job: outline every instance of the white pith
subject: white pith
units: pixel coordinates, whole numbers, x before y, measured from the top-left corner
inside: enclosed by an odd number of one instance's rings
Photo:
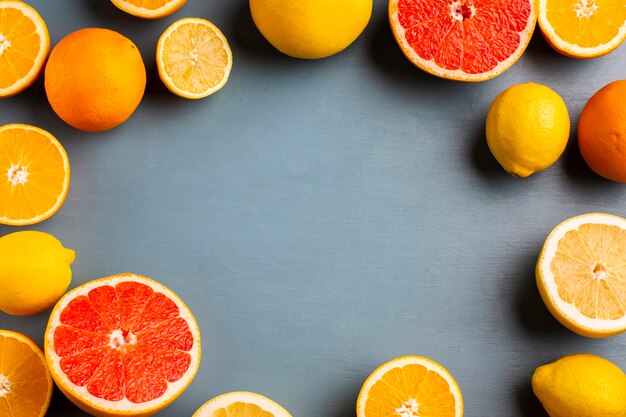
[[[560,224],[554,229],[547,239],[539,263],[539,267],[541,271],[540,278],[546,290],[549,301],[569,322],[577,323],[580,327],[606,333],[617,332],[626,328],[626,315],[618,320],[595,319],[586,316],[573,304],[568,303],[561,299],[558,293],[558,288],[550,264],[558,249],[558,243],[568,231],[576,229],[584,224],[600,224],[616,226],[622,229],[626,230],[626,219],[615,216],[596,213],[592,213],[571,218]],[[601,268],[599,272],[594,274],[601,281],[604,273]],[[592,272],[596,265],[590,266]]]
[[[29,174],[26,166],[19,164],[15,164],[10,167],[7,171],[7,175],[8,181],[12,183],[13,186],[16,186],[18,184],[26,184],[27,180]]]
[[[542,30],[558,49],[566,51],[571,54],[582,58],[589,57],[593,57],[607,53],[618,47],[623,42],[626,37],[626,20],[618,31],[617,36],[607,43],[598,45],[594,47],[582,47],[578,45],[567,42],[560,37],[552,26],[547,18],[547,0],[539,0],[539,9],[538,18]],[[594,0],[579,0],[574,5],[574,10],[580,19],[589,18],[598,8]]]
[[[46,355],[49,359],[50,369],[53,378],[62,389],[69,390],[72,396],[92,408],[112,413],[116,412],[126,415],[131,415],[135,413],[145,413],[159,408],[172,401],[181,394],[194,377],[198,367],[201,354],[200,339],[200,333],[194,318],[189,310],[172,291],[155,281],[132,274],[122,274],[93,281],[83,285],[69,292],[59,301],[52,314],[45,335],[45,349]],[[121,282],[130,282],[132,281],[148,285],[156,292],[163,293],[179,307],[180,317],[186,320],[194,339],[194,344],[189,353],[191,357],[191,362],[185,374],[177,381],[172,383],[167,382],[168,387],[165,393],[160,397],[150,401],[141,403],[134,403],[125,398],[119,401],[109,401],[91,395],[87,390],[86,386],[78,387],[70,381],[60,367],[60,358],[56,353],[54,347],[54,329],[60,324],[59,317],[63,310],[71,300],[80,295],[87,295],[90,290],[96,287],[107,285],[114,286]],[[116,337],[116,332],[113,333],[112,340]]]
[[[460,21],[464,21],[464,18],[460,11],[462,8],[464,4],[461,0],[458,0],[451,3],[450,8],[450,13],[453,19]],[[469,8],[471,12],[471,16],[470,17],[474,16],[476,12],[476,9],[474,5],[470,5]]]
[[[394,413],[400,417],[419,417],[419,405],[415,399],[412,398],[407,401],[403,402],[402,406],[396,409]]]
[[[181,4],[186,2],[188,0],[173,0],[166,3],[162,6],[156,9],[150,9],[134,5],[127,2],[123,0],[113,0],[113,3],[122,10],[134,15],[138,16],[147,17],[167,15],[171,11],[178,8]]]
[[[228,62],[224,70],[225,77],[216,85],[201,93],[193,93],[182,89],[175,84],[173,80],[165,70],[159,69],[159,73],[166,85],[170,88],[178,91],[182,93],[187,97],[194,98],[203,98],[217,91],[223,87],[228,80],[230,72],[232,68],[232,53],[229,48],[227,39],[217,27],[207,20],[199,18],[183,18],[173,23],[160,37],[157,46],[157,62],[159,67],[164,67],[164,62],[163,58],[164,50],[164,44],[168,37],[182,25],[187,24],[192,24],[206,26],[210,28],[226,47],[224,49],[228,56]],[[189,54],[191,61],[191,65],[195,66],[198,59],[198,52],[196,48]]]
[[[458,386],[450,373],[440,365],[426,358],[418,356],[406,356],[389,361],[378,368],[368,377],[363,386],[358,397],[357,404],[357,417],[368,417],[365,412],[365,408],[369,393],[371,389],[376,383],[380,381],[381,377],[392,369],[397,368],[401,368],[408,365],[419,365],[424,367],[428,370],[436,373],[442,377],[447,383],[455,401],[455,417],[461,417],[463,414],[463,400]],[[398,399],[398,407],[394,410],[397,415],[400,408],[405,412],[412,410],[410,406],[414,403],[419,407],[415,398],[407,398],[405,399]],[[401,417],[418,417],[418,415],[406,414]],[[404,405],[409,405],[409,407],[401,407]]]
[[[8,377],[3,374],[0,373],[0,398],[2,398],[8,395],[11,391],[11,382]]]
[[[503,73],[519,59],[530,41],[536,21],[537,12],[534,1],[530,1],[531,10],[526,27],[522,32],[518,32],[520,39],[519,45],[515,52],[506,59],[500,62],[492,69],[485,73],[475,74],[468,73],[460,69],[454,70],[443,69],[434,63],[434,59],[428,60],[421,58],[408,42],[405,36],[407,29],[403,28],[399,21],[397,10],[399,0],[391,0],[389,3],[391,25],[397,33],[396,39],[404,53],[409,55],[411,61],[420,64],[418,65],[429,69],[427,70],[435,75],[443,78],[474,82],[485,81]],[[476,9],[472,4],[471,8],[473,16],[480,13],[480,9]],[[453,15],[454,19],[458,19],[458,16]],[[462,2],[457,0],[453,4]]]
[[[291,417],[290,413],[286,411],[283,407],[268,398],[256,393],[246,392],[240,391],[242,392],[234,392],[223,394],[212,399],[204,404],[194,413],[193,417],[212,417],[217,410],[227,407],[237,402],[244,403],[253,404],[270,413],[275,417]]]
[[[32,21],[41,40],[40,48],[32,66],[30,71],[12,85],[5,88],[0,88],[0,96],[8,94],[15,90],[19,90],[29,83],[39,72],[47,56],[49,49],[49,41],[48,30],[38,13],[31,7],[21,1],[13,0],[8,0],[4,1],[0,1],[0,13],[2,13],[2,9],[17,9]],[[0,55],[8,48],[12,46],[11,42],[5,37],[10,34],[3,34],[0,43]]]

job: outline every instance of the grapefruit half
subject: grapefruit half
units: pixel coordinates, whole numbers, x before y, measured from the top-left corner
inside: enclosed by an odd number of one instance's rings
[[[45,335],[44,350],[52,377],[62,392],[80,408],[95,416],[149,416],[164,408],[176,399],[192,381],[198,369],[201,355],[200,334],[196,321],[188,308],[171,290],[153,280],[134,274],[122,274],[92,281],[76,288],[61,298],[51,313]]]
[[[416,66],[433,75],[448,79],[471,82],[484,81],[497,76],[509,68],[519,59],[529,43],[537,21],[537,9],[534,0],[389,0],[389,18],[393,34],[406,57]]]

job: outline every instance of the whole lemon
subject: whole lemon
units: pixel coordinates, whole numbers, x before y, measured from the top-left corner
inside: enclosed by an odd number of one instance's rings
[[[287,55],[297,58],[310,59],[316,59],[328,57],[345,49],[360,35],[367,25],[372,14],[373,0],[249,0],[250,8],[253,19],[257,27],[266,39],[276,48]]]
[[[75,251],[63,247],[60,241],[50,234],[36,231],[20,231],[3,236],[0,240],[0,310],[13,315],[31,315],[44,311],[56,303],[64,293],[71,282],[72,273],[70,266],[75,258]]]
[[[532,386],[535,394],[551,417],[626,417],[626,375],[621,369],[611,362],[603,358],[589,354],[576,354],[563,357],[555,362],[537,368],[532,377]]]
[[[534,83],[526,83],[510,87],[497,96],[489,110],[486,122],[486,137],[489,148],[496,159],[505,170],[515,177],[527,177],[532,174],[545,169],[557,161],[565,149],[569,138],[570,128],[570,120],[566,105],[558,94],[546,86]]]
[[[112,30],[97,28],[86,28],[74,32],[62,39],[55,47],[51,53],[45,69],[45,88],[48,99],[53,109],[62,120],[78,129],[95,132],[111,129],[126,121],[138,106],[144,94],[146,83],[146,71],[140,52],[131,40]]]
[[[618,80],[607,85],[594,94],[586,104],[581,114],[578,125],[578,143],[581,154],[591,169],[599,175],[614,181],[626,183],[626,80]]]

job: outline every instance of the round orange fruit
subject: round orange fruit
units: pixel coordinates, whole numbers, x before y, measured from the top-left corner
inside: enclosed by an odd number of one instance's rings
[[[619,182],[626,183],[626,80],[618,80],[607,85],[594,94],[589,100],[582,111],[578,125],[578,142],[580,151],[588,166],[597,174],[608,179]]]
[[[97,417],[149,416],[171,404],[190,384],[198,370],[201,353],[200,331],[192,313],[179,297],[163,285],[148,278],[132,274],[121,274],[88,282],[74,289],[61,298],[52,311],[45,334],[44,347],[47,363],[53,378],[60,390],[81,409]]]
[[[146,70],[139,50],[131,40],[112,30],[97,28],[85,28],[72,33],[60,41],[52,51],[45,69],[45,88],[48,99],[53,109],[61,119],[77,129],[96,132],[111,129],[126,121],[136,109],[144,94],[146,83]]]

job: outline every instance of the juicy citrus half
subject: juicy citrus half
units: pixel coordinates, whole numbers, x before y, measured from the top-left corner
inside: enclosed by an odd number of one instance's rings
[[[47,362],[54,380],[63,393],[80,408],[95,416],[148,416],[164,408],[176,399],[192,381],[199,366],[201,351],[200,332],[192,313],[172,291],[151,279],[131,274],[122,274],[91,281],[74,289],[61,298],[51,313],[45,335],[45,350]]]
[[[413,64],[431,74],[444,78],[462,81],[482,81],[490,79],[500,74],[512,66],[520,57],[528,45],[536,24],[536,8],[534,0],[393,0],[389,0],[389,17],[393,33],[403,52]]]
[[[604,337],[622,332],[626,329],[626,219],[613,215],[601,213],[591,213],[568,219],[555,227],[546,240],[540,254],[536,268],[536,277],[539,290],[545,304],[558,321],[576,333],[590,337]]]
[[[13,225],[28,225],[38,223],[52,216],[62,205],[68,193],[70,181],[70,166],[68,157],[63,147],[53,135],[46,131],[37,127],[23,124],[9,124],[0,127],[0,224]]]
[[[0,97],[8,97],[18,94],[34,83],[41,71],[49,52],[50,42],[48,30],[44,21],[37,11],[22,1],[12,0],[2,0],[0,4]]]
[[[575,58],[593,58],[607,54],[617,48],[626,38],[626,6],[623,0],[539,0],[538,12],[540,29],[548,42],[555,50],[567,56]]]
[[[437,363],[427,358],[419,356],[406,356],[391,360],[377,368],[366,380],[360,392],[357,402],[357,417],[463,417],[463,401],[460,389],[454,379],[447,370]]]
[[[114,5],[120,9],[132,15],[143,18],[150,19],[156,19],[165,17],[172,14],[182,7],[188,0],[111,0]]]
[[[266,397],[255,393],[238,391],[223,394],[212,399],[205,403],[194,413],[193,417],[291,417],[291,415],[280,405]]]
[[[156,56],[158,72],[162,81],[171,92],[185,98],[198,99],[210,95],[222,88],[227,82],[232,66],[232,53],[226,38],[214,24],[207,20],[199,18],[184,18],[175,22],[165,30],[158,41]]]
[[[51,400],[53,388],[53,382],[45,362],[44,355],[40,348],[28,337],[16,332],[5,330],[0,330],[0,416],[7,417],[22,417],[26,416],[41,417],[45,415]]]

